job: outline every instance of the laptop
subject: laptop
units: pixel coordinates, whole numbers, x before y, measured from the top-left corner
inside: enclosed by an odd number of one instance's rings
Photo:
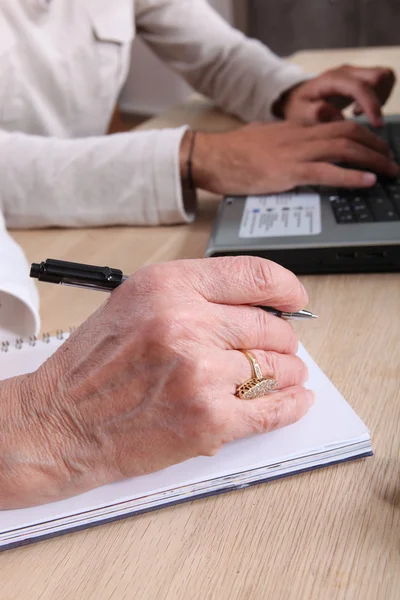
[[[319,187],[297,188],[291,192],[260,196],[236,196],[226,197],[221,204],[206,251],[206,256],[253,255],[270,259],[299,274],[314,273],[377,272],[400,271],[400,178],[396,180],[379,180],[374,187],[366,190]],[[376,132],[387,141],[396,158],[400,163],[400,115],[386,118],[384,127]]]

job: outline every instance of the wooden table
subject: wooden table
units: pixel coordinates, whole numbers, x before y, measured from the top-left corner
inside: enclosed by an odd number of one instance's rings
[[[371,429],[376,457],[333,467],[209,499],[201,500],[0,554],[1,600],[168,600],[261,600],[400,599],[400,274],[375,275],[310,276],[302,278],[311,296],[310,308],[322,317],[317,321],[297,328],[306,347]],[[52,257],[117,266],[130,273],[145,263],[203,255],[216,207],[215,198],[203,198],[199,218],[193,225],[148,229],[124,228],[14,232],[31,261]],[[52,330],[78,324],[101,303],[103,295],[85,291],[40,285],[43,330]],[[344,61],[364,64],[379,63],[400,66],[400,48],[364,51],[301,53],[293,60],[315,72]],[[176,125],[186,121],[203,128],[226,129],[235,123],[199,99],[150,123],[154,126]],[[387,109],[400,112],[400,93],[398,89]]]

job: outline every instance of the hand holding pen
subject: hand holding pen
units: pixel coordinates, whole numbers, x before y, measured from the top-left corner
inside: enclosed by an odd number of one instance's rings
[[[79,287],[101,291],[111,292],[128,279],[121,270],[108,267],[102,267],[50,259],[48,259],[38,264],[34,262],[31,266],[30,276],[43,282],[47,282],[75,287]],[[256,306],[262,309],[273,315],[284,319],[293,320],[317,319],[317,315],[305,310],[301,310],[292,312],[278,310],[274,308],[265,306]]]
[[[50,468],[51,481],[41,480],[41,485],[23,490],[23,503],[41,503],[71,495],[127,477],[145,474],[199,455],[212,456],[228,441],[285,426],[300,419],[313,403],[313,394],[304,387],[308,371],[297,353],[297,337],[291,325],[282,318],[274,318],[268,311],[254,310],[254,305],[274,305],[287,309],[289,314],[296,313],[309,301],[304,288],[293,274],[274,263],[252,257],[231,257],[172,262],[144,267],[127,279],[120,270],[48,260],[40,265],[32,264],[32,275],[44,281],[111,291],[108,300],[64,341],[61,347],[36,372],[24,379],[24,390],[15,397],[29,396],[30,420],[24,439],[15,439],[16,451],[34,448]],[[23,479],[28,483],[37,480],[37,469],[33,476],[25,469]],[[67,466],[72,464],[80,465],[71,477]],[[16,498],[10,493],[10,504]]]

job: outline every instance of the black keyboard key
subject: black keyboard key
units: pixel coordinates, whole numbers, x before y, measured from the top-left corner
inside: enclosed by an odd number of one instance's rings
[[[368,210],[368,206],[366,200],[360,197],[355,197],[354,199],[350,201],[351,206],[354,212],[359,211]]]
[[[400,221],[400,217],[396,211],[392,210],[391,211],[387,211],[385,215],[383,217],[383,214],[379,220],[380,221]]]
[[[351,205],[342,205],[344,206],[339,206],[334,208],[335,215],[350,214],[352,213],[350,206]]]
[[[393,177],[390,176],[378,175],[378,181],[381,186],[385,189],[387,188],[387,186],[397,181],[397,179]],[[374,188],[369,188],[372,189]]]
[[[399,220],[399,216],[395,210],[393,202],[387,198],[377,197],[375,198],[369,198],[369,206],[374,217],[376,221],[394,221]]]
[[[393,201],[394,206],[398,213],[400,214],[400,198],[394,198]]]
[[[361,214],[366,212],[370,213],[371,212],[368,206],[366,205],[364,206],[356,206],[353,211],[353,214],[357,217],[358,214]]]
[[[391,209],[393,208],[393,204],[386,195],[386,197],[377,196],[379,197],[370,197],[368,200],[369,205],[372,211],[374,211],[374,209]]]
[[[349,201],[345,197],[340,196],[331,201],[331,205],[333,209],[336,219],[338,223],[344,223],[353,222],[354,218],[352,212]]]
[[[332,205],[334,208],[334,210],[339,207],[345,206],[349,206],[349,202],[348,199],[342,196],[331,196],[330,198]]]
[[[361,210],[355,213],[355,218],[356,222],[360,222],[364,223],[369,222],[375,222],[371,213],[368,209],[366,210]]]
[[[376,221],[384,222],[389,221],[399,221],[400,219],[400,218],[397,212],[392,209],[383,208],[379,208],[379,209],[372,210],[373,215]]]
[[[387,192],[387,196],[392,202],[395,200],[400,198],[400,188],[397,190],[392,190],[388,189]]]
[[[368,206],[366,199],[356,196],[351,202],[352,209],[356,222],[370,222],[374,221],[373,216]]]
[[[368,188],[364,191],[371,194],[386,196],[385,188],[384,187],[380,181],[378,181],[373,187],[369,188]],[[392,178],[391,180],[390,178],[390,182],[393,182]]]
[[[365,196],[369,201],[382,203],[383,205],[387,200],[388,202],[388,196],[386,192],[382,189],[378,189],[375,187],[367,190]]]
[[[386,192],[395,192],[400,191],[400,180],[396,179],[397,180],[393,180],[385,184],[385,188]]]
[[[347,223],[354,223],[355,221],[354,216],[350,213],[351,214],[346,213],[348,214],[344,214],[336,215],[337,222],[342,224]]]

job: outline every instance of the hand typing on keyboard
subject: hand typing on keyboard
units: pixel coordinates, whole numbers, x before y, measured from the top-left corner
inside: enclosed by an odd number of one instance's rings
[[[366,190],[351,190],[347,191],[333,188],[329,189],[329,196],[336,219],[338,223],[358,223],[400,221],[400,178],[394,179],[379,177],[376,185]],[[368,128],[387,143],[392,156],[400,162],[400,123],[388,123],[377,129],[370,127]]]
[[[296,86],[285,93],[275,105],[275,114],[286,119],[313,122],[325,122],[343,120],[342,110],[354,103],[354,115],[365,114],[373,126],[378,127],[382,125],[383,121],[381,108],[385,103],[390,95],[395,82],[395,76],[392,70],[384,67],[365,68],[346,65],[330,70],[306,82]]]
[[[353,121],[311,125],[291,122],[269,124],[256,123],[225,133],[197,132],[192,155],[192,174],[194,183],[197,187],[222,195],[260,194],[280,192],[304,185],[320,185],[347,188],[369,188],[377,182],[377,175],[388,178],[400,178],[400,167],[392,160],[387,143],[364,126]],[[189,131],[184,138],[181,148],[181,171],[183,176],[187,163],[187,157],[192,135]]]

